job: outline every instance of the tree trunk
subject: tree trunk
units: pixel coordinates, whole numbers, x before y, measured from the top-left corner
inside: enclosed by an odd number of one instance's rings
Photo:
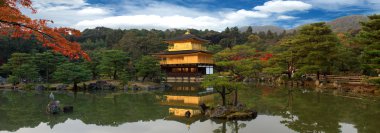
[[[315,76],[317,76],[317,80],[320,80],[320,73],[321,72],[317,71],[317,75]]]
[[[116,80],[117,80],[117,70],[114,70],[113,79]]]
[[[146,78],[146,76],[143,76],[142,82],[144,82]]]
[[[83,84],[83,89],[86,90],[87,88],[87,86],[84,82]]]
[[[92,74],[92,79],[95,80],[96,80],[96,75],[97,77],[96,72],[93,71]]]
[[[226,91],[224,86],[222,89],[222,93],[221,91],[220,94],[222,98],[222,106],[225,106],[226,104]]]
[[[234,101],[233,105],[236,106],[237,106],[238,102],[238,88],[235,88],[235,92]]]
[[[74,82],[73,90],[76,91],[78,90],[77,82]]]
[[[287,75],[289,79],[291,79],[291,75],[292,75],[290,71],[286,73],[288,74]]]
[[[49,72],[50,71],[46,70],[46,83],[49,83]]]

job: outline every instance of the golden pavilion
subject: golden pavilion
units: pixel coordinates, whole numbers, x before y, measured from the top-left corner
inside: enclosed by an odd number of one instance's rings
[[[214,62],[212,58],[212,53],[208,52],[204,44],[208,43],[209,41],[198,37],[192,34],[188,31],[184,35],[169,39],[165,41],[168,45],[168,50],[155,54],[155,56],[159,57],[160,61],[161,69],[166,72],[167,78],[167,82],[200,82],[203,76],[207,74],[213,74]]]

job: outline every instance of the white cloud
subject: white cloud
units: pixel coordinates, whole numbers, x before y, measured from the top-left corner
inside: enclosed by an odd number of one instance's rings
[[[74,27],[79,28],[83,27],[92,28],[99,26],[104,26],[114,28],[153,28],[157,29],[178,28],[185,28],[206,29],[221,30],[228,26],[235,26],[241,24],[247,24],[246,20],[250,18],[266,18],[270,15],[252,11],[238,10],[238,11],[226,13],[226,16],[212,17],[208,16],[190,17],[179,15],[162,16],[156,15],[131,15],[115,16],[92,20],[86,20],[78,22]]]
[[[248,18],[265,18],[269,17],[269,14],[259,12],[255,11],[250,11],[242,9],[240,10],[239,10],[235,12],[231,12],[225,15],[226,19],[233,20],[240,20]]]
[[[86,28],[94,28],[99,26],[103,26],[113,28],[120,28],[124,29],[137,28],[142,28],[149,29],[153,28],[157,29],[180,28],[211,29],[221,31],[226,27],[252,25],[267,25],[272,24],[279,20],[289,19],[293,19],[297,17],[284,15],[285,12],[298,11],[304,11],[309,9],[312,6],[299,1],[287,1],[277,0],[266,2],[264,5],[255,7],[253,10],[237,9],[223,9],[211,11],[205,8],[199,8],[177,5],[169,3],[149,0],[150,1],[127,1],[111,7],[100,5],[92,5],[83,0],[34,0],[34,6],[38,9],[38,13],[34,15],[30,14],[33,18],[41,18],[55,21],[54,26],[66,26],[76,28],[82,30]],[[281,6],[277,5],[279,4],[284,4]]]
[[[260,6],[253,7],[255,8],[253,9],[264,12],[281,13],[293,11],[303,11],[308,10],[312,8],[312,5],[309,4],[301,1],[289,1],[277,0],[274,0],[266,2],[265,1],[264,5]]]
[[[170,3],[165,2],[149,1],[144,1],[142,0],[137,2],[135,1],[127,1],[123,3],[123,8],[122,6],[123,13],[128,14],[141,15],[145,14],[146,15],[152,15],[152,14],[156,15],[165,16],[169,16],[181,14],[183,16],[195,17],[199,16],[208,15],[210,16],[213,13],[209,13],[206,9],[201,10],[203,9],[192,8],[190,5],[189,7],[181,6]]]
[[[288,20],[295,19],[298,17],[284,15],[281,15],[277,17],[277,19],[282,20]]]
[[[32,0],[34,8],[35,7],[40,8],[40,10],[44,10],[44,8],[55,7],[63,6],[71,8],[75,8],[85,6],[90,4],[87,3],[83,0]]]
[[[78,14],[83,15],[104,15],[108,14],[108,11],[104,10],[106,9],[91,7],[87,7],[85,8],[84,8],[78,11]]]
[[[112,11],[105,7],[98,7],[92,6],[84,1],[85,0],[33,0],[33,5],[37,10],[37,14],[31,14],[30,11],[24,11],[27,15],[33,18],[38,19],[45,19],[52,20],[55,22],[51,25],[53,26],[59,26],[72,27],[74,24],[87,19],[99,19],[107,16],[112,13],[110,12]]]
[[[174,16],[164,16],[164,17],[156,15],[133,15],[129,16],[121,16],[109,17],[101,19],[91,20],[85,20],[78,23],[74,26],[79,28],[82,27],[86,27],[93,28],[99,26],[104,26],[114,28],[155,28],[161,29],[170,28],[190,28],[204,29],[208,28],[212,29],[219,28],[214,24],[218,23],[219,19],[206,16],[203,16],[194,18],[176,15]]]
[[[307,3],[309,3],[313,5],[313,7],[330,11],[336,11],[347,10],[358,9],[358,7],[365,9],[371,9],[378,10],[378,9],[380,6],[380,0],[301,0]]]

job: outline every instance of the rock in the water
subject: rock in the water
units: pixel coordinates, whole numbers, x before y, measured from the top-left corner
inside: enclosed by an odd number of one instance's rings
[[[204,113],[210,108],[204,103],[203,103],[199,105],[201,109],[201,112]]]
[[[72,113],[73,111],[73,106],[64,106],[63,108],[63,112],[66,113]]]
[[[93,90],[95,90],[100,89],[98,88],[96,83],[91,83],[88,85],[88,89]]]
[[[237,120],[235,119],[239,120],[250,119],[255,119],[257,116],[257,111],[253,110],[246,110],[244,111],[240,111],[231,113],[226,116],[227,120]]]
[[[42,91],[46,89],[47,88],[42,85],[37,85],[35,88],[35,90],[40,91]]]
[[[166,90],[170,89],[172,87],[170,85],[165,83],[161,83],[160,86],[161,89]]]
[[[318,86],[320,85],[320,81],[318,80],[315,81],[315,86],[319,87]]]
[[[158,86],[148,86],[147,90],[148,88],[148,91],[159,90],[161,88]]]
[[[234,107],[238,110],[236,111],[241,111],[245,109],[246,107],[247,106],[241,103],[238,103],[236,107]]]
[[[128,85],[124,85],[123,88],[124,90],[128,90],[129,88],[129,86]]]
[[[58,90],[62,90],[67,89],[68,85],[64,84],[60,84],[62,85],[59,85],[55,88]]]
[[[210,117],[213,118],[224,118],[228,117],[225,115],[229,114],[229,110],[225,107],[223,106],[219,106],[217,107],[211,112]]]
[[[341,84],[337,81],[334,81],[333,83],[333,87],[339,89],[341,88]]]
[[[6,83],[6,79],[0,76],[0,84],[3,85]]]
[[[132,90],[135,91],[139,90],[139,87],[137,85],[133,85]]]
[[[47,112],[51,114],[58,114],[60,112],[60,108],[59,101],[52,101],[48,104],[47,108]]]
[[[207,110],[205,113],[205,115],[210,117],[211,118],[225,119],[229,120],[236,119],[240,120],[249,119],[255,119],[257,116],[257,111],[253,110],[249,110],[237,109],[241,107],[238,106],[234,107],[228,107],[220,106],[212,110]],[[245,105],[241,105],[242,108]]]

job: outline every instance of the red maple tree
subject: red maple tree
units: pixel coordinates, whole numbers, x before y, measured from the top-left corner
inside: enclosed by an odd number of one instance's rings
[[[82,57],[88,60],[90,60],[89,56],[82,50],[79,43],[70,41],[64,37],[70,35],[75,36],[80,36],[80,31],[70,28],[63,27],[57,28],[52,28],[47,26],[48,23],[54,23],[50,20],[40,19],[32,19],[21,12],[19,8],[25,8],[31,10],[32,13],[37,13],[36,9],[32,7],[32,0],[0,0],[0,34],[5,35],[9,35],[13,38],[19,38],[28,39],[32,38],[37,40],[44,46],[52,49],[53,51],[58,52],[73,59],[78,59]]]

